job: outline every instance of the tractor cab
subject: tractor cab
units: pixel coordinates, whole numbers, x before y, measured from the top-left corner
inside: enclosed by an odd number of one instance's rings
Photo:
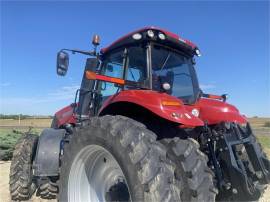
[[[100,36],[94,35],[93,39],[94,51],[88,51],[63,49],[58,53],[57,62],[57,74],[62,76],[67,73],[69,56],[66,51],[70,51],[73,53],[78,53],[90,56],[86,62],[85,69],[80,88],[76,93],[75,106],[66,108],[78,117],[71,120],[79,120],[102,114],[102,110],[117,100],[123,109],[123,103],[132,103],[143,107],[160,116],[164,113],[162,102],[173,103],[174,106],[183,105],[188,106],[184,110],[183,114],[191,113],[196,116],[191,119],[189,125],[203,125],[203,120],[195,120],[199,113],[195,105],[199,105],[200,97],[205,97],[226,101],[226,95],[220,96],[205,94],[200,90],[194,66],[196,56],[200,56],[200,52],[196,45],[189,41],[175,34],[165,30],[153,27],[145,27],[145,28],[132,32],[117,40],[109,46],[101,49],[98,53],[97,47],[100,43]],[[178,118],[172,118],[170,110],[164,118],[182,124],[183,120],[175,120]],[[220,105],[220,103],[205,103],[200,104],[204,106],[215,105]],[[238,113],[233,107],[229,107],[234,114],[238,118]],[[145,94],[150,95],[149,100],[144,100]],[[223,110],[228,105],[222,105],[219,109]],[[57,113],[62,118],[62,112]],[[124,95],[128,90],[129,96]],[[239,121],[245,121],[241,117]],[[155,112],[158,105],[159,110]],[[61,118],[64,123],[66,119]],[[109,97],[110,102],[107,101]],[[182,119],[187,117],[180,117]]]
[[[199,54],[198,48],[190,42],[188,42],[169,32],[157,28],[149,27],[129,34],[117,41],[107,48],[101,50],[102,55],[101,56],[102,63],[100,68],[101,74],[125,80],[125,85],[122,89],[143,89],[152,90],[160,92],[164,92],[181,99],[185,104],[194,103],[200,92],[196,75],[194,68],[194,56]],[[114,94],[120,90],[117,85],[108,85],[103,90],[104,95]]]
[[[92,52],[87,52],[75,50],[70,51],[77,52],[96,57],[88,59],[85,68],[85,72],[79,92],[79,99],[78,114],[83,117],[89,117],[89,113],[92,115],[96,115],[103,104],[109,97],[118,93],[124,90],[136,90],[155,91],[159,93],[165,93],[180,99],[185,104],[193,104],[201,94],[198,83],[194,67],[195,61],[194,56],[200,56],[200,51],[194,44],[187,40],[181,38],[177,35],[167,31],[153,27],[147,27],[130,33],[116,41],[106,48],[101,49],[100,53],[96,53],[96,49]],[[68,62],[57,60],[60,61],[57,71],[59,75],[63,75],[63,69]],[[93,43],[96,47],[99,43],[99,37],[94,36]],[[67,53],[62,50],[58,55],[63,55],[68,59]]]
[[[194,61],[193,56],[161,44],[162,43],[153,42],[149,40],[148,43],[136,43],[129,46],[117,49],[104,55],[101,66],[101,74],[108,76],[125,80],[125,84],[123,88],[112,83],[101,86],[101,90],[104,96],[112,95],[122,89],[137,89],[152,90],[160,92],[165,92],[182,100],[187,104],[194,103],[199,92],[200,92],[196,75],[193,65],[194,65]]]

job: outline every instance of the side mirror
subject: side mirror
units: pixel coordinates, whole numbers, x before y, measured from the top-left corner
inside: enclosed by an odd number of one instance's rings
[[[59,51],[57,55],[57,74],[60,76],[65,76],[67,72],[69,64],[69,57],[68,53],[67,53],[64,51]]]

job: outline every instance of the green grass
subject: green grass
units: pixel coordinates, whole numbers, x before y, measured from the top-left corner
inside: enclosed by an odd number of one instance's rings
[[[0,128],[0,160],[9,160],[12,158],[12,154],[14,149],[14,147],[17,141],[22,135],[23,133],[28,131],[28,129],[22,129],[18,130],[10,128],[6,129],[7,128]],[[31,133],[33,133],[38,134],[40,131],[41,130],[33,129],[32,128]]]
[[[268,158],[270,158],[270,136],[257,136],[257,138],[261,144],[265,153],[267,154]]]
[[[268,121],[264,123],[264,127],[270,127],[270,121]]]
[[[261,144],[262,144],[263,148],[270,149],[270,136],[257,136],[258,139]]]

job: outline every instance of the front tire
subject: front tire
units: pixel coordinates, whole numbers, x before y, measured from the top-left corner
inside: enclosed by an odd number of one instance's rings
[[[105,116],[94,118],[83,126],[75,131],[71,138],[70,142],[64,146],[64,155],[61,161],[60,178],[59,186],[60,190],[59,196],[59,200],[67,202],[80,201],[86,202],[89,201],[180,201],[179,194],[179,188],[175,185],[176,181],[174,177],[174,166],[166,158],[166,152],[164,146],[156,141],[156,135],[150,131],[142,124],[131,119],[121,116]]]
[[[50,178],[49,178],[47,182],[42,183],[38,188],[36,193],[36,197],[37,196],[43,199],[56,199],[59,191],[58,185],[56,181],[58,180],[54,180]]]
[[[48,177],[47,181],[44,181],[37,189],[36,196],[37,196],[43,199],[48,199],[48,200],[52,199],[56,199],[59,192],[58,183],[57,185],[58,176],[56,177]],[[56,129],[58,129],[58,123],[56,115],[55,114],[51,123],[51,128]]]
[[[32,180],[32,165],[37,144],[38,140],[38,136],[36,135],[30,134],[26,134],[21,137],[18,141],[15,146],[15,149],[13,153],[13,157],[11,162],[10,173],[10,177],[9,186],[11,198],[13,200],[20,201],[29,200],[32,196],[34,193],[36,189],[36,185]]]

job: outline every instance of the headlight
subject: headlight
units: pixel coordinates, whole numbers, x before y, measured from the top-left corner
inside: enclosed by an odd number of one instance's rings
[[[154,33],[153,30],[149,30],[148,29],[147,34],[150,38],[153,38],[154,37]]]

